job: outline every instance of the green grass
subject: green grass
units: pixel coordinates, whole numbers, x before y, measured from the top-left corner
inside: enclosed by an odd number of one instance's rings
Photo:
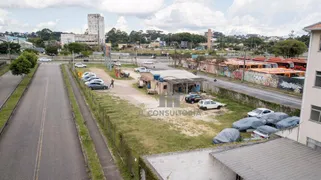
[[[4,65],[2,65],[4,66],[0,68],[0,76],[1,76],[7,72],[9,71],[10,65],[8,64]]]
[[[99,106],[104,107],[103,111],[109,115],[112,123],[116,128],[118,134],[122,134],[135,157],[137,158],[142,155],[189,150],[203,148],[214,147],[218,145],[212,145],[213,132],[217,133],[224,129],[232,126],[232,123],[246,116],[247,112],[253,109],[253,107],[242,105],[237,102],[227,99],[219,97],[214,98],[219,102],[226,103],[229,112],[214,118],[220,122],[218,123],[193,120],[190,118],[185,120],[189,122],[193,121],[196,125],[202,125],[209,128],[214,131],[197,136],[188,136],[173,128],[173,124],[160,120],[156,120],[141,114],[141,108],[134,106],[126,101],[108,94],[91,91],[81,85],[80,87],[83,91],[89,105],[98,122],[103,126],[100,119],[102,110],[99,110]],[[123,176],[128,177],[128,172],[124,164],[118,161]],[[133,86],[141,92],[145,94],[147,90],[143,89],[139,89],[135,84]],[[110,144],[113,154],[117,154],[117,150]],[[111,141],[106,129],[103,129],[106,137]],[[249,133],[242,133],[242,137],[248,137]],[[138,164],[134,165],[138,170]]]
[[[86,154],[89,168],[90,169],[90,173],[91,179],[96,180],[106,179],[104,177],[103,170],[99,161],[95,147],[88,130],[85,124],[84,125],[84,120],[79,108],[70,83],[67,73],[64,67],[61,66],[62,71],[65,84],[67,88],[70,101],[71,101],[72,109],[75,115],[75,118],[78,134],[79,135],[81,140],[80,141],[82,145],[83,151]]]
[[[31,69],[30,73],[26,75],[25,76],[16,89],[13,93],[9,98],[8,100],[3,106],[0,112],[0,127],[2,128],[8,120],[12,112],[16,106],[23,93],[33,77],[34,73],[35,73],[37,68],[39,65],[37,64],[35,68]]]

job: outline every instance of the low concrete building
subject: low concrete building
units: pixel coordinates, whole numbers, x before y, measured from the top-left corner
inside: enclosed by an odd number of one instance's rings
[[[179,93],[199,92],[201,88],[201,85],[204,80],[204,79],[197,76],[192,73],[189,72],[184,70],[165,70],[161,71],[152,71],[148,73],[141,73],[141,79],[146,82],[148,90],[149,89],[155,90],[158,94],[160,94],[171,95]]]

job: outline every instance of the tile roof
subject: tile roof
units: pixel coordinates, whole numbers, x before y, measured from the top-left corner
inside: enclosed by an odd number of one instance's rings
[[[273,140],[254,145],[242,147],[220,152],[211,153],[212,156],[224,164],[242,177],[247,180],[317,180],[321,180],[321,173],[320,169],[321,165],[321,152],[312,149],[297,142],[284,138]]]
[[[304,30],[309,31],[317,30],[321,30],[321,22],[317,22],[319,23],[316,23],[312,25],[305,27]]]

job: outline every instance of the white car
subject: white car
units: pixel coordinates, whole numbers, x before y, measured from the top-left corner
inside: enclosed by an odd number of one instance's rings
[[[39,61],[42,62],[48,62],[52,61],[52,59],[46,58],[39,58]]]
[[[82,74],[82,78],[89,75],[90,74],[95,74],[91,72],[85,72]]]
[[[150,61],[144,61],[143,64],[154,64],[154,62]]]
[[[87,74],[89,75],[83,77],[82,79],[83,81],[87,81],[88,79],[93,77],[97,77],[96,74],[92,73],[91,74]]]
[[[137,72],[141,73],[144,72],[149,72],[152,70],[145,68],[147,67],[139,67],[134,69],[136,73]]]
[[[255,117],[260,118],[265,115],[272,113],[273,113],[275,112],[269,109],[263,108],[258,108],[252,111],[247,113],[248,115],[248,117]]]
[[[201,109],[207,110],[208,109],[221,109],[219,108],[223,107],[227,105],[211,100],[212,99],[206,99],[204,100],[200,100],[198,103],[198,107]]]
[[[86,68],[88,66],[82,63],[75,63],[75,67],[80,68]]]
[[[85,82],[86,85],[93,83],[105,84],[103,83],[105,82],[101,79],[93,79],[93,80]]]

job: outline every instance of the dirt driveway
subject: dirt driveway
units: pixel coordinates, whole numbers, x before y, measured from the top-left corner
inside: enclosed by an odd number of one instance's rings
[[[122,99],[126,100],[132,104],[142,108],[147,115],[156,120],[164,121],[170,123],[172,128],[179,131],[184,134],[190,136],[198,136],[204,134],[204,133],[214,135],[218,133],[211,127],[213,124],[221,124],[215,118],[216,116],[227,112],[227,109],[223,108],[220,110],[216,110],[202,111],[198,109],[196,104],[188,104],[184,102],[184,97],[181,98],[181,108],[165,108],[159,107],[159,103],[158,98],[151,95],[147,95],[133,87],[133,84],[137,82],[137,79],[140,75],[131,69],[123,69],[130,73],[134,80],[114,80],[115,87],[110,89],[106,92]],[[110,83],[112,78],[102,69],[98,68],[90,68],[90,71],[96,73],[98,77],[102,78],[108,86]]]

